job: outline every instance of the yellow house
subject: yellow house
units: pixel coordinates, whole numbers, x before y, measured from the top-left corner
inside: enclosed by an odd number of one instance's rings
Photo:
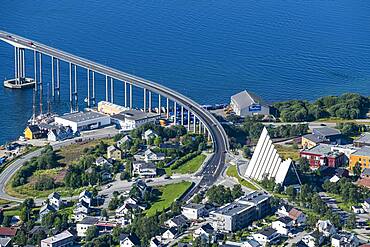
[[[122,158],[122,154],[121,150],[112,145],[107,148],[107,158],[110,159],[118,160]]]
[[[43,134],[39,127],[36,125],[30,125],[25,129],[24,134],[25,138],[29,140],[35,139],[42,138],[42,134]]]
[[[356,151],[350,155],[349,168],[352,170],[354,166],[358,163],[360,164],[362,169],[366,168],[370,168],[370,147],[364,146],[362,148]]]
[[[325,143],[326,140],[324,140],[318,136],[313,134],[307,134],[303,136],[302,135],[301,142],[302,147],[306,149],[310,149],[316,146],[320,143]]]

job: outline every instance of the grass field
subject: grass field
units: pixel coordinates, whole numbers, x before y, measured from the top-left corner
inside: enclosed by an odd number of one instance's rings
[[[227,176],[236,178],[241,185],[253,190],[258,190],[258,188],[248,181],[240,177],[237,171],[237,167],[234,165],[233,165],[229,167],[228,168],[226,172]]]
[[[359,124],[368,124],[366,125],[370,124],[370,121],[366,121],[366,119],[362,119],[365,121],[359,121],[347,119],[338,118],[332,117],[334,118],[322,118],[315,121],[313,122],[336,123],[347,123],[351,122]]]
[[[199,155],[188,161],[176,169],[174,170],[169,169],[171,168],[166,169],[166,173],[170,175],[174,173],[182,174],[195,173],[200,167],[203,163],[206,158],[206,155],[202,154]]]
[[[186,192],[188,190],[192,183],[187,181],[183,181],[183,182],[156,187],[155,188],[159,190],[161,194],[160,196],[151,206],[146,212],[147,217],[148,216],[152,216],[156,214],[156,212],[161,212],[169,208],[173,202]]]
[[[275,145],[275,147],[280,156],[284,159],[290,158],[294,160],[298,160],[300,155],[299,154],[299,150],[292,147],[293,146],[283,145]]]

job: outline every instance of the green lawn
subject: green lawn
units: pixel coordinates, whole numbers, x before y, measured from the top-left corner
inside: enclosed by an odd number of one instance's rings
[[[155,188],[159,190],[161,193],[160,197],[156,200],[146,212],[147,217],[148,216],[152,216],[156,214],[156,212],[161,212],[169,208],[173,202],[177,199],[187,191],[191,185],[192,183],[187,181],[183,181],[183,182],[156,187]]]
[[[227,176],[236,178],[241,185],[251,189],[254,190],[258,190],[258,188],[254,185],[248,181],[239,176],[236,165],[229,166],[226,172]]]
[[[166,169],[166,173],[170,175],[174,174],[175,173],[182,174],[195,173],[200,167],[203,163],[206,158],[206,155],[202,154],[201,154],[186,162],[175,170],[172,170],[169,168]]]
[[[280,156],[284,159],[292,158],[290,159],[295,160],[299,160],[300,156],[299,154],[299,150],[292,147],[293,146],[281,145],[275,145],[275,147]]]
[[[355,205],[356,205],[356,204],[346,201],[344,201],[340,195],[329,193],[327,193],[327,195],[333,198],[337,201],[338,207],[343,210],[351,213],[353,212],[351,207]],[[357,206],[359,206],[358,204]]]

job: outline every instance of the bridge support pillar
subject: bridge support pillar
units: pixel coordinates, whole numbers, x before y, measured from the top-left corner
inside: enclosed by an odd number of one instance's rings
[[[196,125],[197,119],[195,115],[194,114],[193,121],[193,133],[197,134],[196,133]]]
[[[70,83],[69,87],[70,86],[69,90],[70,88],[69,92],[70,106],[70,111],[72,114],[73,110],[73,105],[72,90],[72,64],[70,61],[69,66],[69,85]]]
[[[57,94],[60,99],[60,61],[61,60],[57,59],[56,69],[57,77],[56,75],[57,83]]]
[[[92,105],[94,106],[96,105],[95,92],[95,73],[96,72],[92,71]]]
[[[55,57],[51,56],[51,82],[52,90],[51,88],[52,97],[56,96],[55,95],[55,82],[54,67],[55,67],[54,64],[54,58]]]
[[[14,49],[14,70],[15,68],[14,75],[14,83],[15,85],[19,85],[22,84],[25,79],[25,61],[24,48],[20,48],[16,47]]]
[[[106,91],[105,89],[106,98],[105,96],[105,101],[109,102],[107,101],[109,101],[108,96],[108,75],[106,75],[106,81],[105,85],[106,83],[105,87]]]
[[[158,98],[158,113],[161,117],[161,96],[159,93]]]
[[[90,107],[90,69],[87,69],[87,107]]]
[[[128,82],[124,81],[124,106],[127,107],[127,83]]]
[[[111,80],[111,102],[114,103],[114,81],[112,77]]]
[[[133,88],[132,83],[130,83],[130,109],[132,109],[132,100]]]
[[[189,109],[187,110],[188,118],[187,123],[188,121],[187,128],[188,132],[190,132],[190,127],[191,121],[190,123],[191,118],[190,120],[191,117],[191,114]]]
[[[178,103],[174,102],[174,124],[177,125],[177,104]]]
[[[146,112],[146,100],[147,96],[146,89],[145,87],[143,90],[143,111]]]
[[[184,108],[185,107],[181,106],[181,124],[183,127],[184,123]]]
[[[169,119],[169,100],[167,97],[166,102],[166,119]]]
[[[37,76],[37,51],[34,51],[34,80],[35,84],[34,87],[36,92],[38,91]]]
[[[78,102],[78,91],[77,76],[77,65],[74,65],[74,93],[75,107],[75,111],[79,111]]]
[[[40,114],[44,113],[43,112],[43,102],[42,98],[43,94],[43,90],[42,73],[42,55],[43,54],[39,53],[39,77],[40,93],[40,103],[39,101],[40,107]]]
[[[152,94],[150,90],[148,93],[148,111],[150,114],[152,107]]]

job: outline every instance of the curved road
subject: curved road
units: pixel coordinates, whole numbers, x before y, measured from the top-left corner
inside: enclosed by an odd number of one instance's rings
[[[225,156],[229,148],[228,138],[226,133],[221,125],[218,121],[209,111],[202,108],[199,104],[187,97],[173,90],[154,82],[132,75],[123,72],[94,62],[74,55],[45,45],[32,40],[3,31],[0,31],[0,39],[14,46],[39,52],[69,63],[71,63],[79,66],[110,77],[120,81],[126,81],[137,87],[146,88],[153,92],[161,95],[174,101],[188,109],[207,127],[212,139],[214,147],[214,153],[204,166],[201,173],[203,177],[199,185],[185,197],[189,197],[199,189],[199,186],[209,186],[213,184],[223,169],[225,164]],[[0,193],[3,193],[4,182],[6,182],[5,178],[9,179],[7,175],[4,177],[0,175]]]

